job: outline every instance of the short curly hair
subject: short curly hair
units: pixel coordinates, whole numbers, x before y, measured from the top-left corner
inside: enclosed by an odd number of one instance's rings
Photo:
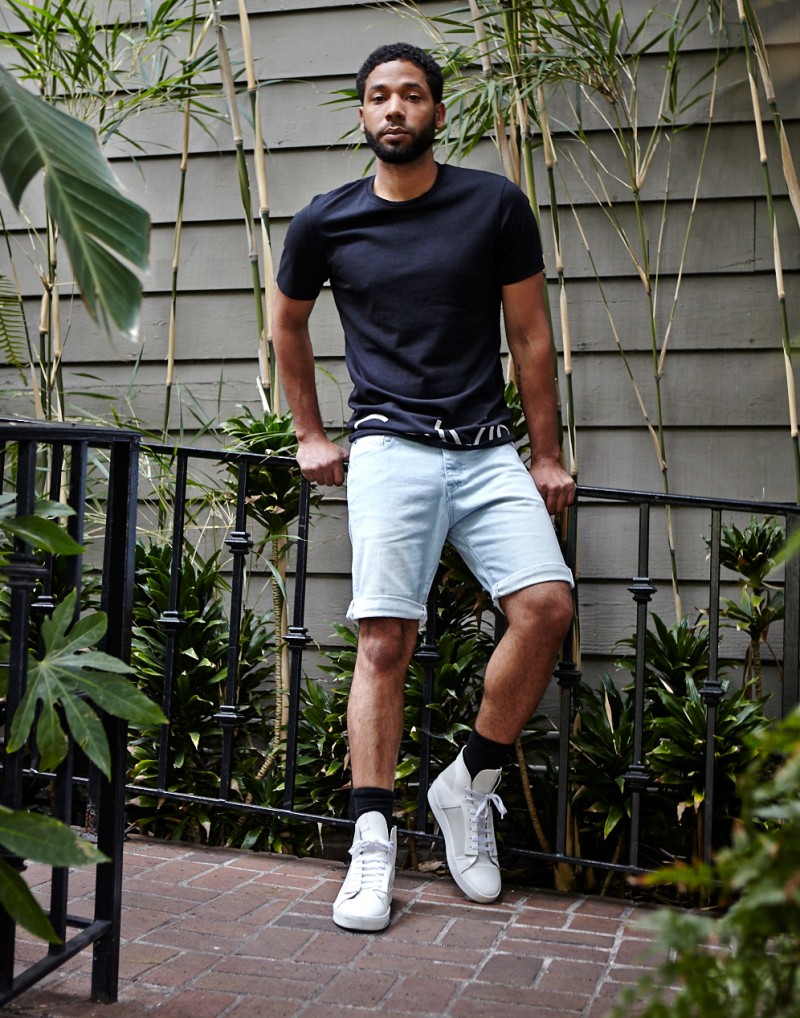
[[[441,68],[429,54],[418,47],[408,43],[400,42],[382,45],[369,54],[356,75],[356,88],[360,102],[364,102],[366,80],[370,73],[381,64],[399,60],[406,61],[413,64],[423,72],[435,103],[442,102],[444,80]]]

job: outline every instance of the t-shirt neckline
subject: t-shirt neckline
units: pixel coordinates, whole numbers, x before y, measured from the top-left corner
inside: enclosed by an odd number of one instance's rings
[[[438,188],[442,179],[444,170],[444,165],[437,162],[437,175],[431,187],[426,191],[412,199],[399,201],[395,201],[383,198],[376,194],[374,190],[375,174],[366,179],[366,187],[368,196],[374,201],[384,207],[397,208],[407,208],[421,203],[430,198]]]

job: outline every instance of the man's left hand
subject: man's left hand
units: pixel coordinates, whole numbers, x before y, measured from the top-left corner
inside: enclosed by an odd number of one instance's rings
[[[575,481],[569,473],[565,471],[558,461],[548,460],[540,460],[533,464],[530,469],[531,475],[543,499],[550,515],[554,515],[566,509],[575,500],[576,486]]]

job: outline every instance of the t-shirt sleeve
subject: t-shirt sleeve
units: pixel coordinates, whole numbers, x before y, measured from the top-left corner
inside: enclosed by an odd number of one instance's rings
[[[522,190],[506,181],[502,193],[501,216],[501,238],[500,285],[506,285],[518,282],[544,270],[544,265],[540,235],[536,220],[527,198]]]
[[[282,293],[294,300],[315,300],[329,274],[321,242],[314,224],[310,207],[308,206],[295,215],[290,224],[286,235],[277,277],[277,283]]]

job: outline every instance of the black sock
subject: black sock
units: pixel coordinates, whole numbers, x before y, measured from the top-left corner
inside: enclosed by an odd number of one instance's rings
[[[353,787],[350,800],[352,817],[355,821],[363,814],[369,812],[380,812],[386,821],[388,831],[391,832],[394,822],[392,814],[394,799],[394,794],[392,790],[375,787]]]
[[[510,751],[513,744],[507,744],[496,742],[481,735],[477,730],[473,729],[470,734],[464,750],[464,762],[472,779],[482,770],[496,770],[503,767],[510,755]]]

